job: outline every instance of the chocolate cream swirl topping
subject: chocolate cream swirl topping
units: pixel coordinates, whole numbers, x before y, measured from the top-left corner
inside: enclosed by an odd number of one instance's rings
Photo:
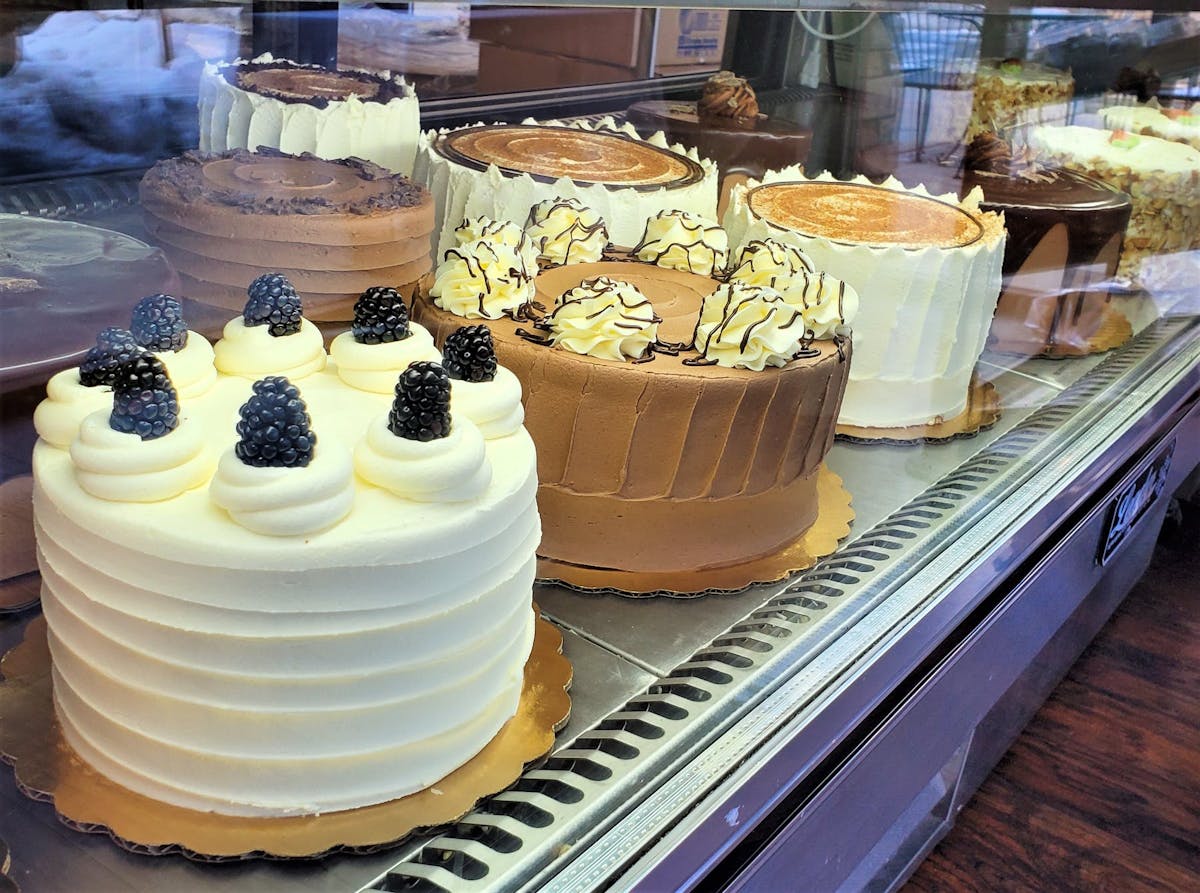
[[[963,159],[964,169],[983,176],[1017,178],[1035,182],[1051,182],[1056,178],[1039,163],[1031,151],[1027,148],[1015,153],[1006,141],[993,133],[980,133],[966,148]]]
[[[745,79],[737,76],[732,71],[721,71],[708,79],[704,86],[702,95],[697,104],[697,114],[703,118],[753,118],[759,114],[759,108],[754,90]]]

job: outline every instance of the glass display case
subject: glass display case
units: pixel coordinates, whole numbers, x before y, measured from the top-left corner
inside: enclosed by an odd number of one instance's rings
[[[52,657],[5,659],[1,705],[0,837],[20,890],[288,890],[896,889],[936,843],[1030,717],[1143,572],[1172,498],[1200,490],[1200,21],[1185,5],[1040,7],[993,3],[542,4],[277,0],[137,3],[22,0],[0,11],[0,571],[0,652],[50,636]],[[219,852],[153,834],[157,813],[138,798],[97,814],[67,806],[66,781],[80,764],[220,824],[359,810],[419,789],[441,797],[440,779],[532,711],[527,655],[552,652],[558,635],[571,670],[569,719],[493,787],[470,787],[460,809],[375,820],[367,836]],[[313,418],[261,421],[298,395],[268,384],[258,410],[240,406],[253,381],[283,374],[300,389]],[[222,817],[222,791],[246,777],[248,813]],[[13,750],[52,753],[35,779]],[[290,490],[254,474],[305,471]],[[110,803],[93,778],[72,796]],[[145,460],[113,458],[132,437]],[[167,756],[124,760],[167,743]],[[304,817],[280,834],[304,839]]]

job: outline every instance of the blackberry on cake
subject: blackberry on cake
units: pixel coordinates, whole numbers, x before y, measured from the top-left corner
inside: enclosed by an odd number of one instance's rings
[[[496,377],[497,363],[491,331],[486,325],[478,324],[458,328],[448,336],[443,347],[443,366],[449,378],[472,382],[490,382]]]
[[[409,440],[428,441],[448,436],[451,428],[450,405],[450,379],[441,364],[431,361],[419,361],[411,364],[397,382],[394,402],[388,417],[388,428],[395,435]]]
[[[120,367],[129,362],[143,352],[143,348],[138,344],[129,330],[118,327],[107,327],[98,333],[95,347],[89,349],[79,367],[80,382],[84,385],[90,387],[102,385],[112,386]]]
[[[239,440],[235,447],[235,454],[244,464],[259,467],[305,467],[311,460],[316,440],[306,406],[297,387],[284,376],[269,376],[254,383],[252,397],[239,409],[240,419],[236,427]]]
[[[267,325],[271,336],[279,337],[294,334],[300,330],[302,315],[301,301],[293,285],[282,273],[267,273],[256,278],[247,289],[249,298],[242,313],[246,326]]]
[[[352,334],[355,341],[365,344],[389,343],[406,339],[410,336],[408,309],[397,289],[386,286],[373,286],[364,291],[355,304]]]
[[[155,294],[143,298],[136,304],[133,310],[130,330],[135,341],[144,348],[154,351],[179,351],[187,345],[188,331],[179,300],[167,294]]]
[[[144,441],[162,437],[179,426],[179,410],[176,392],[161,360],[149,353],[144,353],[118,367],[113,383],[114,394],[113,407],[109,424],[114,430],[136,434]]]

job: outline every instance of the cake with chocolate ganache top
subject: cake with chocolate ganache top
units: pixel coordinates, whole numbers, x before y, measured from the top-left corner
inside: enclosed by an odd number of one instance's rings
[[[933,197],[921,187],[909,190],[892,178],[877,186],[861,177],[843,182],[826,175],[809,180],[796,170],[769,173],[764,182],[751,181],[734,189],[724,223],[732,245],[741,246],[770,237],[800,248],[818,268],[844,280],[864,297],[854,329],[854,359],[840,415],[840,424],[857,427],[900,428],[951,419],[965,411],[972,372],[983,350],[999,294],[1005,235],[1002,216],[979,210],[977,195],[960,203],[955,195]]]
[[[761,112],[753,89],[746,80],[727,70],[710,77],[705,84],[700,99],[696,101],[647,100],[635,103],[626,110],[626,120],[644,134],[663,131],[667,139],[696,149],[700,155],[717,163],[724,178],[735,173],[761,178],[767,170],[806,163],[812,141],[812,131],[766,115]]]
[[[1035,158],[1041,162],[1091,176],[1130,196],[1132,207],[1116,275],[1125,283],[1144,286],[1144,261],[1155,256],[1200,248],[1200,151],[1186,144],[1120,131],[1111,131],[1079,126],[1055,127],[1036,127],[1029,135],[1028,144]]]
[[[97,395],[90,413],[57,406],[38,417],[42,438],[34,448],[34,511],[57,720],[70,747],[100,774],[133,791],[176,806],[223,815],[263,817],[333,812],[384,802],[430,786],[478,753],[515,713],[535,627],[531,596],[539,531],[534,446],[521,424],[519,384],[499,367],[478,330],[450,339],[443,359],[394,291],[380,286],[362,297],[351,332],[330,361],[291,284],[279,275],[252,282],[242,315],[230,321],[214,350],[179,319],[171,302],[156,296],[134,315],[133,330],[103,334],[70,387]]]
[[[326,159],[361,158],[402,174],[411,174],[420,130],[418,101],[412,86],[390,73],[302,64],[274,58],[268,53],[254,59],[205,64],[199,87],[199,150],[207,153],[239,148],[253,150],[266,147],[297,155],[307,153]]]
[[[1018,354],[1059,356],[1090,353],[1090,342],[1110,311],[1111,287],[1131,209],[1129,197],[1093,178],[1071,171],[1037,164],[1025,151],[1014,154],[1005,140],[983,133],[970,144],[964,158],[962,188],[964,194],[977,186],[983,191],[982,209],[1003,213],[1008,234],[1003,267],[1003,285],[988,341],[989,348]]]
[[[560,565],[641,573],[667,573],[739,565],[777,552],[798,540],[817,518],[817,474],[830,445],[850,363],[849,329],[859,298],[846,284],[817,272],[799,251],[773,241],[748,245],[727,264],[727,240],[715,223],[683,212],[663,213],[647,219],[637,252],[607,250],[567,264],[541,259],[531,283],[497,284],[482,272],[476,259],[486,251],[468,242],[446,252],[433,289],[417,296],[413,314],[441,340],[465,321],[484,320],[493,333],[498,357],[519,379],[525,399],[526,426],[537,445],[543,537],[539,553]],[[562,244],[583,227],[554,199],[530,213],[530,229],[538,228],[546,245]],[[596,210],[578,206],[573,213],[594,225]],[[562,239],[546,231],[551,216]]]
[[[546,199],[576,199],[603,218],[613,243],[628,246],[637,242],[645,217],[662,210],[686,210],[708,219],[716,215],[718,181],[715,164],[680,146],[669,147],[662,135],[643,141],[632,127],[618,128],[609,118],[594,126],[526,123],[515,125],[482,125],[450,131],[431,131],[423,135],[414,176],[426,184],[436,198],[438,232],[436,257],[455,244],[454,231],[463,219],[480,217],[523,225],[531,207]]]
[[[419,279],[430,271],[429,239],[433,228],[433,200],[426,190],[412,181],[372,163],[354,159],[333,161],[263,149],[254,153],[239,149],[215,154],[191,152],[157,163],[143,178],[139,191],[147,230],[163,248],[179,273],[186,296],[235,311],[245,302],[244,284],[263,273],[282,271],[305,296],[308,316],[317,321],[349,321],[355,299],[366,287],[386,281],[409,297]]]

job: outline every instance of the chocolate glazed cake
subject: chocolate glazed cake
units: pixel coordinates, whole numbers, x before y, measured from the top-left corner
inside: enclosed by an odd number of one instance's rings
[[[619,258],[546,269],[535,279],[536,295],[527,313],[488,321],[498,357],[522,382],[526,426],[538,446],[539,508],[544,526],[539,555],[576,566],[642,572],[690,571],[738,564],[774,553],[799,538],[817,519],[817,471],[834,438],[834,427],[850,367],[850,342],[841,338],[807,342],[787,365],[762,371],[707,365],[691,343],[703,299],[721,283],[708,277]],[[553,348],[539,325],[562,294],[599,275],[632,284],[648,298],[659,318],[658,349],[645,361],[615,361]],[[439,344],[465,320],[438,308],[423,292],[414,303],[414,317],[431,330]]]
[[[1131,208],[1129,197],[1091,177],[1070,171],[1038,166],[1027,159],[1015,158],[1002,139],[982,134],[969,145],[965,158],[962,189],[964,193],[977,185],[984,191],[983,209],[1004,212],[1008,234],[1003,267],[1003,287],[987,344],[991,349],[1024,355],[1068,356],[1092,353],[1091,342],[1106,319],[1116,312],[1109,309],[1111,281],[1116,269]]]
[[[162,246],[179,273],[186,296],[235,311],[245,306],[245,285],[264,273],[277,271],[288,277],[304,298],[306,315],[317,321],[350,320],[357,295],[373,285],[390,285],[408,296],[431,267],[430,236],[433,229],[433,202],[426,189],[375,164],[355,159],[327,161],[309,155],[293,156],[265,149],[253,154],[242,150],[211,154],[192,152],[157,163],[142,180],[140,192],[147,230]]]

